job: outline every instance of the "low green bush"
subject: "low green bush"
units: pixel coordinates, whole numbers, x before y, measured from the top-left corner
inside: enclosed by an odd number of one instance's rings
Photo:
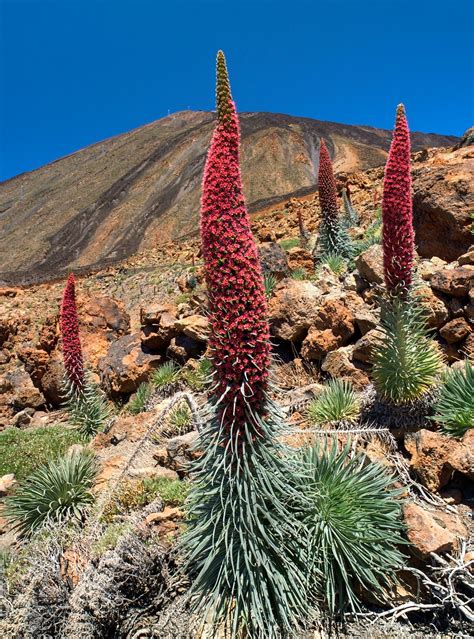
[[[264,283],[265,295],[268,301],[272,296],[275,288],[277,284],[277,281],[274,275],[270,273],[268,273],[264,275]]]
[[[151,379],[151,384],[159,390],[163,391],[174,386],[177,382],[180,374],[180,370],[176,363],[172,361],[169,361],[157,368],[153,373]]]
[[[280,241],[279,244],[281,248],[287,251],[291,249],[292,248],[301,246],[300,245],[300,238],[289,238]]]
[[[332,379],[327,384],[322,392],[309,403],[307,410],[307,414],[310,421],[316,425],[324,425],[342,421],[349,422],[356,421],[359,416],[360,410],[360,400],[349,381],[337,379]]]
[[[435,414],[431,419],[442,425],[443,433],[457,437],[462,437],[469,429],[474,428],[474,367],[470,362],[466,361],[463,369],[450,369],[444,376],[438,399],[435,406]]]
[[[407,404],[418,400],[438,383],[443,361],[441,353],[434,341],[430,339],[425,317],[425,311],[411,298],[404,300],[396,298],[384,304],[382,311],[382,324],[383,336],[373,353],[373,368],[372,373],[376,390],[384,401],[397,405]]]
[[[210,383],[212,374],[212,362],[204,357],[199,360],[197,367],[193,368],[187,367],[183,368],[181,372],[181,377],[187,386],[188,386],[195,391],[201,391]]]
[[[138,388],[134,395],[131,399],[127,405],[128,412],[135,415],[140,413],[146,410],[147,405],[152,395],[153,387],[149,383],[143,382]]]
[[[86,384],[80,394],[76,393],[73,388],[69,385],[66,390],[66,402],[65,406],[68,411],[68,421],[77,428],[79,432],[85,439],[89,439],[102,430],[111,414],[111,410],[104,394],[99,386],[87,380]]]
[[[82,442],[84,438],[77,430],[62,424],[40,427],[22,430],[15,428],[9,428],[0,433],[0,476],[14,472],[17,481],[21,481],[42,465],[50,460],[64,454],[71,445]]]
[[[46,523],[53,523],[74,521],[81,522],[85,515],[86,508],[93,503],[94,497],[91,490],[97,471],[95,459],[89,452],[79,452],[52,460],[32,473],[21,483],[12,496],[7,499],[4,515],[22,535],[28,535],[36,531]]]
[[[396,573],[404,564],[404,556],[399,548],[404,544],[401,512],[400,491],[393,488],[394,479],[378,465],[371,462],[362,454],[352,455],[350,443],[342,450],[338,450],[338,443],[334,437],[322,444],[318,444],[302,452],[301,493],[307,500],[307,505],[301,516],[307,533],[308,553],[308,574],[312,583],[316,600],[323,600],[330,617],[341,616],[346,610],[357,611],[360,607],[360,590],[365,589],[383,600],[385,592],[396,582]]]

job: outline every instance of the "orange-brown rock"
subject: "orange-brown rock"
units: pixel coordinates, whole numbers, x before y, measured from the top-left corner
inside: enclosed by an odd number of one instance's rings
[[[321,360],[329,352],[345,344],[354,333],[354,325],[355,319],[353,313],[342,301],[331,299],[324,302],[320,308],[308,333],[302,344],[301,353],[302,357],[308,360]]]
[[[279,283],[275,289],[273,297],[269,301],[269,316],[271,331],[274,336],[284,340],[295,342],[301,341],[306,335],[309,328],[316,320],[321,302],[321,290],[311,282],[288,279]]]
[[[176,306],[172,304],[158,304],[156,305],[150,306],[140,310],[140,321],[142,325],[154,325],[159,324],[162,315],[165,314],[176,317],[177,311]]]
[[[377,329],[372,329],[366,333],[355,343],[352,355],[353,359],[366,363],[371,363],[373,359],[373,355],[374,351],[380,343],[383,337],[383,332]]]
[[[127,456],[122,454],[117,454],[105,459],[102,463],[101,468],[96,478],[95,483],[93,488],[93,492],[98,493],[106,489],[110,481],[117,478],[124,468],[127,461]]]
[[[423,429],[415,433],[410,433],[405,436],[405,447],[410,456],[410,467],[415,472],[422,484],[432,491],[437,491],[448,484],[454,472],[458,472],[474,481],[474,429],[469,430],[461,440],[440,433]]]
[[[465,253],[459,257],[457,261],[460,266],[466,265],[470,265],[474,266],[474,246],[470,246],[472,247]]]
[[[459,342],[469,335],[471,332],[471,328],[469,324],[464,317],[459,317],[452,320],[443,326],[440,330],[440,335],[450,344]]]
[[[157,316],[148,314],[144,316],[144,324],[141,330],[141,338],[142,344],[145,348],[156,351],[162,350],[167,348],[173,338],[180,332],[177,326],[177,317],[166,309]],[[149,322],[151,318],[155,319],[154,323]]]
[[[10,493],[16,483],[15,476],[13,473],[9,473],[0,477],[0,497],[4,497],[6,495]]]
[[[474,208],[474,150],[471,146],[454,151],[437,152],[421,164],[413,163],[413,217],[418,251],[421,256],[430,258],[435,255],[448,261],[453,261],[467,251],[472,242],[470,213]]]
[[[209,320],[205,317],[201,315],[191,315],[176,321],[175,327],[177,331],[199,342],[207,342],[209,335]]]
[[[369,381],[367,374],[362,370],[356,367],[352,361],[352,346],[346,346],[330,352],[326,356],[320,368],[334,378],[345,379],[352,382],[355,388],[362,389],[366,387]]]
[[[451,553],[459,547],[459,540],[468,538],[468,530],[459,517],[455,514],[439,510],[433,511],[422,508],[419,504],[412,502],[404,504],[403,511],[407,532],[407,537],[412,545],[411,549],[414,554],[422,559],[427,560],[431,553]]]
[[[288,260],[288,264],[289,268],[293,271],[299,269],[304,269],[308,273],[313,272],[314,268],[314,261],[311,253],[307,250],[301,247],[293,247],[287,251]]]
[[[463,266],[458,268],[446,268],[436,272],[431,279],[430,283],[433,289],[437,290],[454,297],[464,297],[468,295],[470,289],[474,287],[474,266]]]
[[[184,515],[183,511],[177,508],[166,506],[163,511],[159,512],[153,512],[148,514],[145,519],[145,523],[148,525],[157,524],[162,522],[166,520],[176,520],[183,519]]]
[[[111,341],[115,340],[129,332],[130,328],[130,318],[122,303],[107,296],[80,300],[78,307],[78,313],[80,320],[80,330],[81,342],[86,361],[93,367],[97,366],[99,359],[106,355]]]
[[[384,280],[383,261],[382,246],[377,244],[370,247],[358,256],[355,263],[360,276],[370,283],[382,284]]]
[[[163,359],[162,355],[148,352],[143,348],[140,337],[140,333],[134,333],[120,338],[111,344],[106,356],[99,360],[98,369],[102,385],[111,396],[115,395],[134,392],[140,384],[148,379],[152,371],[159,366]]]
[[[414,292],[421,304],[421,305],[425,311],[428,326],[432,328],[438,328],[444,325],[449,320],[449,311],[441,298],[433,292],[433,290],[428,286],[424,286],[416,289]]]

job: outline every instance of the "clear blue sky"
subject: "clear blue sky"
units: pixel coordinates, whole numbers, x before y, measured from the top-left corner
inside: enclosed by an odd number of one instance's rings
[[[391,128],[397,103],[405,102],[411,129],[457,135],[473,124],[473,0],[280,0],[1,0],[1,43],[0,180],[33,169],[96,141],[126,131],[181,109],[209,110],[213,108],[215,52],[222,47],[227,56],[234,96],[240,111],[272,111],[341,122]]]

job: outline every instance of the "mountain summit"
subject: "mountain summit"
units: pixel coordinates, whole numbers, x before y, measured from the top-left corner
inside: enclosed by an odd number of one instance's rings
[[[69,268],[94,268],[126,258],[136,252],[170,239],[183,240],[197,232],[201,184],[205,155],[215,119],[215,113],[184,111],[171,115],[139,128],[92,145],[31,172],[22,174],[0,184],[0,279],[19,282],[35,277],[52,277]],[[337,171],[357,171],[383,164],[390,144],[391,132],[366,126],[347,125],[273,113],[241,113],[243,183],[249,209],[252,213],[293,197],[313,192],[316,187],[317,161],[320,138],[324,138]],[[429,146],[452,146],[458,138],[434,134],[412,133],[412,147],[415,152]]]

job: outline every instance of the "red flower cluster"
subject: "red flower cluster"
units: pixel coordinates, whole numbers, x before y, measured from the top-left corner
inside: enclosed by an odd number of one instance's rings
[[[210,342],[216,373],[216,388],[212,391],[217,400],[222,398],[220,413],[225,428],[244,435],[244,418],[252,412],[261,413],[268,376],[269,356],[269,332],[266,301],[259,255],[250,228],[250,223],[242,191],[239,161],[240,129],[235,107],[231,96],[223,52],[219,52],[217,60],[217,105],[218,119],[209,150],[204,175],[201,208],[201,236],[209,300],[211,332]]]
[[[386,287],[389,292],[404,295],[409,289],[411,285],[414,260],[414,235],[412,215],[410,144],[410,139],[408,126],[403,105],[398,105],[394,133],[385,169],[382,205],[384,274]]]
[[[321,137],[320,144],[320,150],[318,176],[318,182],[319,198],[322,217],[328,227],[332,229],[336,227],[339,213],[339,209],[337,199],[337,190],[333,170],[332,162],[324,140]]]
[[[64,364],[67,376],[76,391],[80,391],[84,385],[84,369],[82,352],[79,334],[79,327],[75,295],[75,279],[72,273],[69,276],[63,295],[60,316],[60,327],[62,339],[62,344]]]

